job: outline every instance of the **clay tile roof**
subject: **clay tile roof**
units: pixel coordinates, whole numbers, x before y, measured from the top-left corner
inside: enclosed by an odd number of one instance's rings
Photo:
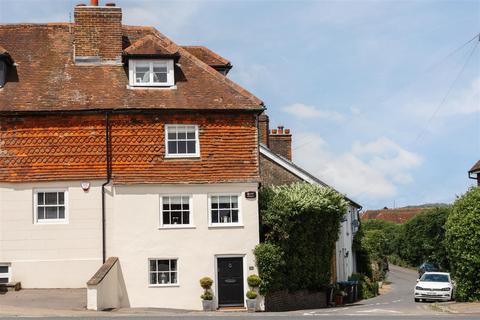
[[[429,208],[398,208],[396,209],[367,210],[363,213],[360,220],[365,220],[376,219],[393,222],[400,224],[402,224],[406,222],[412,218],[419,213]]]
[[[159,44],[169,52],[178,52],[179,56],[178,65],[175,66],[175,88],[164,90],[128,88],[128,73],[123,65],[78,66],[74,62],[73,39],[74,35],[71,31],[72,24],[64,23],[50,23],[46,24],[0,24],[0,44],[6,48],[17,64],[10,72],[5,86],[0,94],[0,113],[11,112],[101,110],[115,109],[124,110],[128,109],[225,110],[245,110],[260,111],[264,109],[263,102],[252,94],[217,71],[175,43],[152,27],[122,25],[123,49],[127,48],[141,39],[145,38],[145,47],[149,34],[159,39],[152,42],[153,49]]]
[[[477,161],[474,165],[469,171],[469,173],[480,172],[480,160],[478,161]]]
[[[214,67],[222,67],[231,66],[230,61],[222,57],[204,46],[181,46],[202,61],[208,65]]]
[[[170,48],[164,46],[160,40],[160,39],[153,35],[148,35],[136,41],[131,45],[124,50],[124,53],[128,55],[143,55],[166,56],[172,56],[178,54],[178,50],[176,50],[170,46]]]

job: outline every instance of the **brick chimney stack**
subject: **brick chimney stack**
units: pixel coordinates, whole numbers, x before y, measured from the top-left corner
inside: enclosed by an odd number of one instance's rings
[[[117,7],[113,4],[109,3],[105,6],[98,6],[98,0],[91,0],[90,5],[77,5],[74,10],[74,24],[73,28],[74,34],[74,41],[75,63],[79,64],[83,63],[88,64],[117,64],[121,63],[122,47],[122,13],[121,8]]]
[[[292,137],[290,129],[286,129],[282,126],[278,126],[277,129],[271,129],[269,136],[269,147],[271,151],[286,158],[291,161],[292,159]]]
[[[270,133],[269,126],[269,119],[268,115],[264,112],[263,113],[259,115],[258,120],[259,140],[260,143],[268,147],[269,145],[269,131]]]

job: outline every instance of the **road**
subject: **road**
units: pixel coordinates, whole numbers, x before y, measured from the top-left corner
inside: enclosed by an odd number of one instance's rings
[[[151,314],[145,315],[139,314],[129,315],[113,312],[105,313],[105,317],[96,315],[94,319],[109,319],[116,317],[123,319],[145,320],[156,319],[200,320],[223,319],[261,319],[267,320],[282,319],[303,320],[315,318],[329,320],[344,320],[361,319],[378,320],[389,319],[402,320],[406,319],[411,320],[455,319],[472,320],[476,320],[480,319],[480,315],[469,315],[451,314],[434,311],[429,307],[430,303],[414,303],[412,293],[416,280],[416,272],[414,271],[394,266],[393,265],[387,279],[391,282],[389,291],[377,297],[359,302],[353,305],[341,307],[302,311],[298,311],[278,313],[257,313],[253,314],[241,313],[222,313],[218,312],[206,315],[198,312],[192,313],[182,313],[166,315],[157,315]],[[92,317],[77,316],[75,319],[92,319]],[[1,319],[32,319],[19,317],[11,318],[3,318],[0,316]],[[58,318],[54,319],[71,319],[71,318]]]

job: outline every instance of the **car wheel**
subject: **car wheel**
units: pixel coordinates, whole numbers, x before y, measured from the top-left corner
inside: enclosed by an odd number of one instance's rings
[[[421,300],[417,298],[414,298],[415,303],[416,302],[419,302]]]

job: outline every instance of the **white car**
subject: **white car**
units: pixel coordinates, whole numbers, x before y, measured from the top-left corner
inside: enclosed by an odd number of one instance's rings
[[[455,286],[453,281],[452,281],[449,273],[441,272],[425,272],[417,282],[414,291],[414,298],[415,302],[419,302],[421,300],[433,300],[448,301],[454,299],[454,294]]]

